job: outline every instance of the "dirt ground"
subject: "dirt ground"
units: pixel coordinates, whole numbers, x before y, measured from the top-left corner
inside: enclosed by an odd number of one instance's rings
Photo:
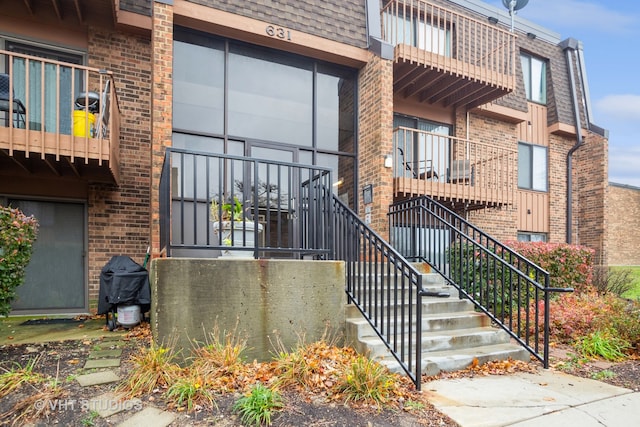
[[[16,410],[16,405],[23,405],[32,411],[41,405],[42,397],[38,393],[42,388],[25,385],[0,400],[0,425],[23,425],[28,421],[33,421],[35,425],[112,426],[131,416],[142,407],[154,406],[167,411],[161,390],[141,397],[142,403],[132,405],[131,410],[109,417],[108,421],[92,415],[88,408],[87,400],[114,389],[115,384],[86,387],[81,387],[75,379],[93,347],[104,342],[100,339],[88,339],[36,344],[0,345],[0,375],[18,364],[24,367],[29,361],[36,360],[34,371],[44,374],[49,378],[57,378],[64,393],[52,398],[55,403],[44,409],[36,419],[17,418],[21,412]],[[283,393],[284,409],[272,418],[272,425],[276,427],[292,426],[379,427],[442,426],[453,427],[458,425],[436,410],[426,401],[412,406],[412,410],[402,409],[402,402],[394,402],[384,409],[371,406],[356,406],[330,401],[320,394],[285,389]],[[198,409],[189,413],[177,411],[178,417],[172,425],[181,426],[202,426],[213,425],[227,427],[242,426],[239,416],[233,412],[232,407],[240,394],[229,394],[216,397],[214,407]],[[115,369],[123,379],[132,366],[128,359],[142,345],[146,345],[146,340],[131,339],[123,350],[121,367]],[[417,403],[421,395],[417,392],[412,399]]]
[[[160,391],[141,397],[142,403],[107,420],[96,417],[86,407],[87,400],[113,389],[115,384],[87,387],[80,387],[75,378],[86,360],[91,349],[102,343],[102,339],[93,339],[73,340],[53,343],[9,345],[0,345],[0,374],[19,364],[24,367],[29,361],[36,360],[34,371],[58,380],[64,393],[54,398],[59,402],[67,402],[63,407],[45,408],[35,421],[35,425],[107,426],[116,424],[131,416],[143,406],[154,406],[167,410]],[[417,393],[411,395],[412,405],[405,405],[400,401],[383,410],[369,406],[353,406],[328,400],[322,394],[285,390],[283,394],[285,408],[272,419],[272,425],[278,427],[290,426],[377,427],[441,426],[452,427],[458,425],[434,408]],[[600,380],[612,384],[640,391],[640,360],[633,360],[617,363],[592,362],[579,365],[569,349],[556,349],[553,353],[552,361],[554,368],[576,375]],[[242,426],[240,419],[231,409],[239,394],[216,396],[215,406],[211,408],[201,408],[190,413],[178,412],[178,417],[173,425],[186,426],[199,426],[212,425],[228,427]],[[21,413],[14,408],[22,403],[28,410],[35,408],[42,388],[24,385],[0,401],[0,425],[24,425],[27,420],[23,418],[15,418]],[[121,366],[118,373],[122,379],[132,367],[127,358],[145,344],[147,340],[134,338],[129,340],[123,352]],[[477,368],[456,373],[444,374],[444,378],[490,374],[488,370]],[[532,363],[522,369],[536,369],[537,365]],[[498,369],[498,374],[509,374]]]

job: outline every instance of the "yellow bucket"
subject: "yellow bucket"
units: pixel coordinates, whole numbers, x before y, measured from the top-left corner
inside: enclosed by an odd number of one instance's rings
[[[87,112],[83,110],[75,110],[73,113],[73,135],[75,136],[84,137],[88,136],[92,138],[94,134],[95,118],[95,114]]]

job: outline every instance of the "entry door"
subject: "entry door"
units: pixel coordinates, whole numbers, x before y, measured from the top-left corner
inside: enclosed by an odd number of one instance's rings
[[[87,290],[85,284],[85,208],[84,204],[39,201],[13,200],[9,199],[10,206],[18,208],[26,214],[34,216],[40,224],[31,260],[26,270],[25,283],[17,287],[17,296],[12,305],[13,312],[52,313],[85,313],[88,309]]]
[[[260,165],[257,180],[261,196],[259,202],[260,221],[264,223],[265,228],[265,243],[272,247],[287,248],[297,248],[300,241],[300,231],[298,227],[299,189],[299,177],[287,168],[280,168],[276,165]],[[298,161],[297,149],[288,147],[283,147],[262,143],[247,141],[247,157],[284,162],[293,163]],[[251,194],[245,194],[246,199],[250,198]],[[269,192],[265,191],[268,186]]]

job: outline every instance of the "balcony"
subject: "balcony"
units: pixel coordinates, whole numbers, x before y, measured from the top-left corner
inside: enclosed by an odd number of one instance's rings
[[[409,99],[415,99],[423,103],[456,108],[460,107],[473,108],[499,98],[513,91],[515,87],[515,34],[487,22],[466,16],[454,11],[420,0],[390,0],[382,10],[383,39],[395,46],[394,83],[394,95]]]
[[[485,143],[476,142],[460,138],[403,127],[399,127],[394,130],[394,195],[401,198],[425,195],[469,209],[513,204],[517,185],[517,150]]]
[[[47,178],[74,178],[93,183],[106,183],[117,184],[119,180],[119,138],[120,116],[114,81],[111,72],[83,66],[0,50],[0,63],[5,65],[0,77],[0,169],[6,174]]]

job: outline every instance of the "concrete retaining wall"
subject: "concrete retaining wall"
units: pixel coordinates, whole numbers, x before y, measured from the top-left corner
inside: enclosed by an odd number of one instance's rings
[[[233,331],[236,326],[239,336],[247,339],[247,349],[245,353],[249,360],[270,360],[274,348],[272,344],[278,336],[287,349],[293,349],[299,342],[299,335],[303,333],[308,344],[321,338],[326,326],[330,327],[332,336],[344,336],[345,304],[346,305],[344,263],[336,261],[303,261],[285,260],[221,259],[164,258],[152,260],[150,267],[150,277],[152,296],[151,319],[153,337],[159,344],[175,340],[185,356],[189,354],[194,339],[202,343],[213,330],[216,321],[220,331]]]

